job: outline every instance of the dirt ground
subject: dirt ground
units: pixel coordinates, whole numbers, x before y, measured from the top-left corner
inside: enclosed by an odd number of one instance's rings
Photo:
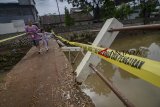
[[[44,52],[40,54],[37,53],[35,48],[33,47],[21,61],[8,73],[4,81],[4,83],[0,89],[0,107],[94,107],[94,105],[89,97],[85,95],[75,83],[74,81],[75,79],[72,68],[68,60],[55,41],[56,40],[51,40],[50,43],[50,48],[49,52]]]

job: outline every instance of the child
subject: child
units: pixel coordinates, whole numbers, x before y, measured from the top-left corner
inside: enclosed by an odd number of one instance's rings
[[[41,29],[41,34],[43,43],[47,51],[49,50],[48,43],[49,39],[47,31],[46,33],[44,29]]]
[[[39,55],[41,51],[39,43],[40,39],[40,36],[37,34],[39,29],[38,28],[37,26],[32,24],[32,21],[29,21],[27,26],[25,28],[27,34],[31,39],[33,43],[33,45],[37,47],[38,51]]]

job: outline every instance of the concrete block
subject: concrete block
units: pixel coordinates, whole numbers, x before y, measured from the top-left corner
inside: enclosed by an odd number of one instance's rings
[[[109,48],[114,40],[118,34],[119,33],[118,31],[114,32],[109,32],[107,31],[111,28],[119,28],[123,27],[123,24],[118,21],[117,19],[113,18],[109,19],[108,19],[103,26],[96,38],[92,44],[94,46],[102,47],[105,48]],[[91,71],[91,67],[90,69],[89,64],[91,63],[96,66],[98,65],[98,64],[101,60],[98,56],[94,55],[90,52],[87,52],[86,54],[77,68],[75,72],[76,72],[77,76],[76,77],[76,81],[81,83],[82,82],[86,80]]]

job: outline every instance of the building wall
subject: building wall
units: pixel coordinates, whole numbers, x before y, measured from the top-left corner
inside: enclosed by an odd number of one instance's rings
[[[24,32],[25,30],[25,24],[23,20],[12,20],[11,22],[13,23],[14,27],[15,28],[17,32]]]
[[[7,6],[5,7],[0,7],[0,16],[6,16],[19,15],[21,14],[20,8],[16,7],[9,6],[11,7]]]
[[[29,19],[34,21],[34,17],[31,15],[26,15],[24,16],[17,16],[7,17],[9,16],[0,17],[0,23],[8,23],[12,21],[13,20],[24,20],[25,24],[26,22],[26,25]]]
[[[35,5],[35,4],[34,0],[18,0],[20,5]]]
[[[26,24],[28,21],[29,20],[33,20],[31,21],[36,22],[38,21],[38,17],[35,9],[33,6],[31,7],[32,6],[28,7],[30,6],[23,7],[9,6],[11,7],[7,6],[6,7],[2,7],[2,9],[0,6],[0,23],[10,23],[12,19],[13,20],[16,20],[23,19]]]
[[[15,33],[16,32],[16,28],[15,30],[13,23],[0,23],[0,34],[2,34]]]
[[[6,34],[20,32],[24,32],[25,30],[25,25],[23,20],[13,20],[12,23],[0,23],[0,34]]]
[[[31,5],[35,5],[35,1],[34,0],[30,0]]]
[[[39,22],[39,17],[36,10],[33,8],[32,7],[32,12],[34,19],[35,22]]]

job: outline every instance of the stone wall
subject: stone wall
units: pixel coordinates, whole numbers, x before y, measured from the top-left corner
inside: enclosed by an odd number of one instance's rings
[[[5,42],[0,43],[0,51],[4,50],[5,49],[11,48],[11,49],[23,47],[28,47],[32,46],[32,41],[31,43],[30,39],[27,39],[29,38],[25,35],[20,37],[19,37],[12,40],[9,40]]]
[[[50,31],[52,28],[54,32],[58,33],[62,33],[74,31],[90,30],[95,29],[101,29],[101,28],[103,25],[103,23],[95,23],[95,24],[81,25],[77,25],[69,27],[61,26],[54,27],[53,25],[53,27],[48,25],[47,25],[43,27],[49,31]]]
[[[11,40],[1,43],[0,44],[0,73],[2,73],[11,70],[9,69],[13,69],[11,68],[20,61],[30,48],[32,46],[30,40],[26,37],[28,36],[24,36]]]

